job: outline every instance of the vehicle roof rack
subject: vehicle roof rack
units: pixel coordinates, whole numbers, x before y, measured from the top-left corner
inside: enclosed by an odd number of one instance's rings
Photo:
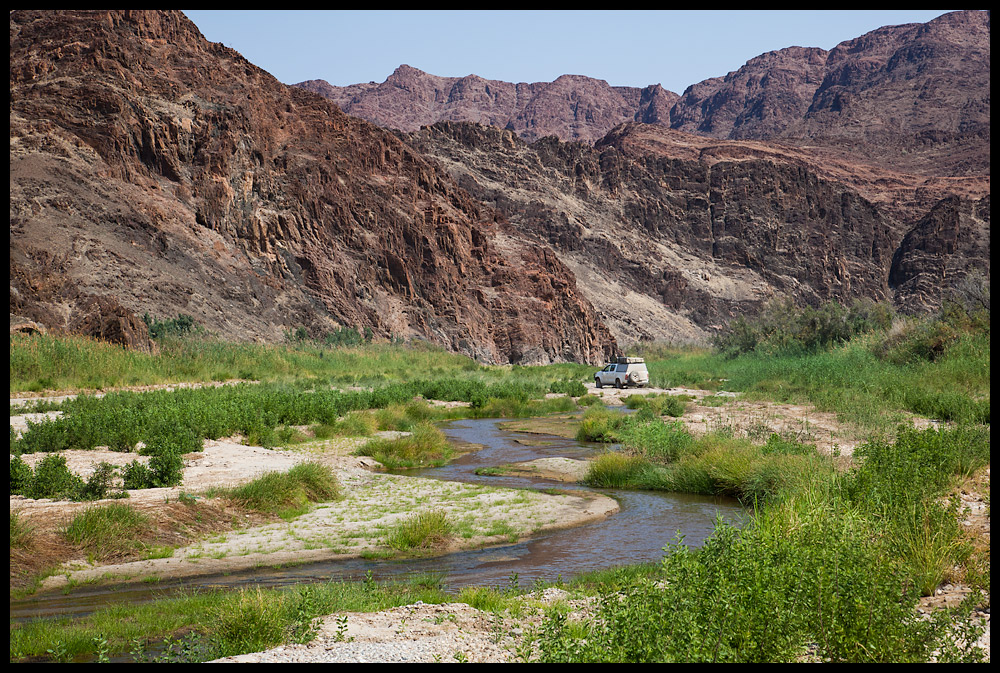
[[[640,357],[627,357],[621,356],[616,359],[616,364],[633,364],[644,363],[644,359]]]

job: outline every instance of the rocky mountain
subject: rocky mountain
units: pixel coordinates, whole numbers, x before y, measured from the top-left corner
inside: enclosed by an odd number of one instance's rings
[[[895,252],[889,275],[889,282],[893,289],[895,303],[912,311],[927,310],[936,307],[948,289],[962,279],[973,273],[984,274],[988,277],[990,266],[990,195],[976,201],[954,197],[943,199],[908,231]]]
[[[669,113],[671,128],[727,139],[768,139],[840,150],[841,155],[909,173],[938,176],[988,175],[990,171],[990,12],[962,11],[945,14],[925,24],[889,25],[843,43],[828,51],[795,47],[761,55],[730,74],[690,86]]]
[[[947,13],[927,23],[884,27],[838,45],[831,50],[794,46],[757,56],[733,72],[690,85],[679,97],[656,84],[645,88],[613,87],[602,81],[568,74],[551,83],[515,84],[470,75],[463,78],[438,77],[404,65],[383,82],[334,87],[320,79],[297,84],[333,100],[346,112],[385,127],[410,132],[439,121],[468,121],[512,130],[530,142],[551,134],[565,141],[595,142],[620,123],[637,121],[719,139],[769,140],[839,151],[840,157],[906,173],[940,177],[989,175],[990,165],[990,12],[964,11]]]
[[[625,121],[659,123],[668,118],[669,110],[679,96],[656,85],[644,88],[610,86],[606,81],[575,75],[563,75],[553,82],[515,83],[487,79],[474,75],[459,78],[435,76],[403,64],[381,84],[372,82],[341,87],[333,86],[323,80],[311,80],[294,85],[319,94],[333,101],[347,114],[363,118],[383,127],[410,132],[439,121],[469,121],[513,130],[529,141],[548,136],[556,136],[563,140],[593,142],[602,137],[613,127]]]
[[[883,28],[830,50],[794,47],[759,56],[731,74],[692,86],[679,98],[661,87],[629,88],[568,74],[550,83],[512,84],[475,77],[443,78],[402,66],[385,81],[339,88],[317,81],[286,87],[230,49],[210,42],[179,12],[17,12],[11,12],[10,314],[47,326],[138,340],[144,311],[160,317],[188,313],[210,329],[230,338],[276,340],[300,325],[319,335],[338,327],[371,328],[379,338],[426,339],[488,362],[596,361],[639,339],[700,340],[778,293],[806,303],[864,298],[892,301],[903,310],[929,310],[973,269],[989,276],[989,12],[957,12],[924,24]]]
[[[10,13],[10,311],[52,328],[103,322],[83,318],[101,305],[118,314],[192,315],[209,329],[231,338],[281,339],[284,331],[304,325],[316,336],[339,326],[372,328],[377,337],[423,338],[489,362],[603,361],[617,346],[577,287],[574,276],[549,249],[509,232],[498,214],[463,191],[437,164],[422,157],[388,131],[344,113],[326,99],[299,88],[285,86],[229,48],[208,42],[182,13],[145,11],[16,11]]]

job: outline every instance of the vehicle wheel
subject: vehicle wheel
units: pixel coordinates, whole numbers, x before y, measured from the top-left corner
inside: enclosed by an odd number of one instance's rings
[[[619,389],[622,389],[623,387],[622,383],[620,379],[616,379],[615,383],[615,387]]]
[[[600,379],[595,377],[595,384],[596,388],[600,389],[603,385],[601,380]]]

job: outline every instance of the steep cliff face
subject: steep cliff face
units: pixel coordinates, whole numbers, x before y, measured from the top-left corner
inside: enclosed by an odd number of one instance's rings
[[[496,213],[478,203],[441,171],[385,130],[346,115],[329,101],[299,88],[286,87],[230,49],[206,41],[191,22],[178,12],[11,12],[11,311],[54,325],[71,325],[82,296],[110,295],[136,313],[190,313],[209,328],[230,337],[275,339],[292,326],[305,325],[317,334],[336,325],[373,328],[377,336],[421,337],[491,362],[545,362],[558,359],[601,361],[616,345],[577,289],[573,274],[546,248],[499,232]]]
[[[848,186],[818,176],[796,156],[768,155],[722,159],[699,150],[682,159],[662,150],[663,143],[675,143],[685,134],[636,125],[621,128],[593,146],[546,139],[529,145],[512,133],[470,124],[440,123],[409,136],[415,148],[440,160],[468,192],[506,215],[512,225],[554,248],[575,272],[582,288],[621,342],[647,338],[698,338],[775,293],[787,294],[806,302],[863,297],[890,299],[887,275],[893,252],[900,237],[900,224]],[[649,140],[660,133],[660,145]]]
[[[974,271],[989,277],[990,269],[990,196],[979,200],[972,201],[955,197],[944,199],[907,232],[893,257],[889,280],[897,304],[913,312],[925,311],[936,306],[958,282]]]

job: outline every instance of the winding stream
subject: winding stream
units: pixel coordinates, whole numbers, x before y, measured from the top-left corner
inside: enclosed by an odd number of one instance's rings
[[[248,585],[276,586],[333,580],[362,580],[369,576],[379,581],[429,575],[439,577],[446,588],[454,591],[465,586],[498,586],[515,582],[526,587],[537,580],[552,581],[615,566],[659,561],[664,546],[680,534],[688,545],[698,546],[712,533],[717,518],[739,523],[745,512],[734,500],[671,493],[600,490],[618,500],[622,510],[604,520],[577,527],[549,532],[511,545],[449,554],[441,557],[403,561],[352,559],[197,578],[197,589],[230,588]],[[577,485],[519,476],[476,476],[476,469],[549,457],[588,458],[605,447],[549,435],[513,432],[497,427],[507,420],[486,419],[454,421],[443,429],[450,439],[484,446],[444,466],[410,473],[430,478],[516,488],[579,490],[595,490]],[[10,603],[11,622],[50,616],[84,616],[112,602],[140,602],[156,599],[177,591],[192,591],[191,579],[174,582],[162,581],[153,586],[85,586],[75,588],[71,594],[45,594]]]

